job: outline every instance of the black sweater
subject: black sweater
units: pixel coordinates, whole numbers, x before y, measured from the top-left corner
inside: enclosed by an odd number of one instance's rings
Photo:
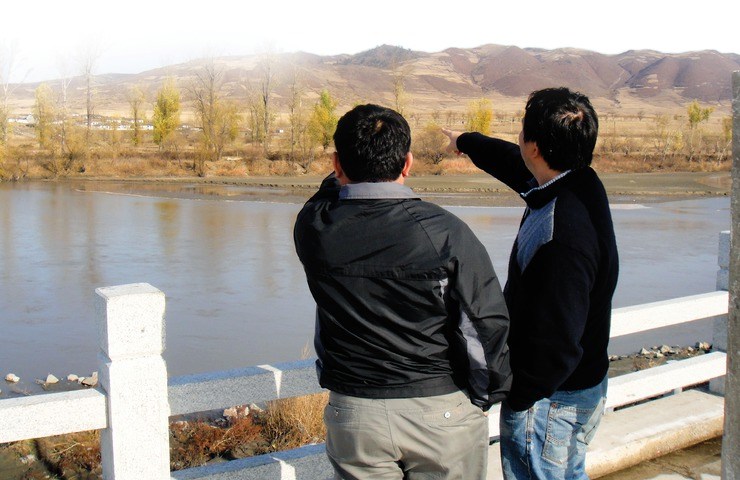
[[[594,386],[603,380],[608,370],[608,347],[612,299],[618,276],[618,253],[606,192],[595,172],[589,167],[573,170],[540,187],[523,164],[518,145],[469,132],[458,137],[457,148],[471,157],[475,165],[508,185],[523,197],[527,206],[510,258],[507,283],[504,290],[511,321],[509,343],[514,381],[507,401],[514,410],[523,410],[558,390],[578,390]]]

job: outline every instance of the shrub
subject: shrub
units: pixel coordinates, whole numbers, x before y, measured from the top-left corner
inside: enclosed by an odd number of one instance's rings
[[[324,409],[328,402],[328,392],[316,394],[269,401],[263,419],[263,434],[272,451],[289,449],[312,443],[316,443],[324,441],[326,434],[323,418]]]

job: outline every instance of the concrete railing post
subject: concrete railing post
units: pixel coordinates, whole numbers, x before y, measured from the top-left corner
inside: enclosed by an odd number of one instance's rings
[[[719,233],[718,262],[719,269],[717,275],[717,281],[716,286],[717,290],[729,290],[730,237],[731,231],[724,231]],[[712,350],[715,351],[727,352],[728,315],[721,315],[714,318],[712,345]],[[709,390],[720,395],[725,395],[725,386],[726,376],[710,380]]]
[[[716,289],[727,291],[729,290],[729,275],[730,253],[730,245],[731,231],[722,231],[719,236],[718,257],[718,264],[719,268],[717,275]]]
[[[732,227],[729,264],[729,300],[727,342],[727,356],[728,362],[726,379],[725,418],[722,451],[722,478],[728,480],[740,479],[740,414],[740,247],[738,243],[740,239],[740,71],[735,71],[733,75],[732,87],[733,93],[733,154],[731,211]]]
[[[101,386],[106,391],[107,403],[108,427],[101,432],[101,457],[104,480],[170,480],[168,422],[169,412],[166,365],[162,357],[164,346],[164,321],[165,295],[147,283],[97,288],[96,309],[100,338],[99,368]]]

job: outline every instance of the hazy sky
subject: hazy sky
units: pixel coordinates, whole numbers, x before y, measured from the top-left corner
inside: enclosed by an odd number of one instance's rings
[[[125,0],[121,1],[99,0],[23,0],[0,3],[0,55],[6,54],[11,43],[18,59],[13,80],[35,81],[58,77],[64,67],[71,76],[79,73],[78,58],[91,47],[100,52],[95,73],[136,73],[160,66],[206,56],[250,54],[268,49],[279,52],[303,51],[324,55],[361,52],[384,43],[432,53],[450,47],[470,48],[488,43],[543,48],[576,47],[613,55],[631,49],[651,49],[669,53],[711,49],[726,53],[740,53],[740,36],[736,33],[740,14],[740,0],[703,0],[688,3],[662,0],[562,1],[544,0],[460,0],[449,2],[398,0],[375,0],[371,2],[356,2],[352,0],[178,0]]]

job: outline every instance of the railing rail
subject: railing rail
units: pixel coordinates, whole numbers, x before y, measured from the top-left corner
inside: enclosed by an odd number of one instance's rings
[[[101,388],[0,400],[0,443],[87,430],[101,429],[101,452],[104,479],[113,480],[166,479],[191,480],[198,479],[219,480],[238,479],[329,478],[332,470],[323,452],[323,445],[313,445],[288,451],[174,472],[169,472],[167,417],[320,392],[312,360],[257,366],[234,370],[167,378],[162,358],[164,294],[147,283],[98,289],[97,311],[101,337],[100,356]],[[679,390],[724,375],[727,361],[725,352],[716,352],[609,379],[608,409],[612,409]],[[720,291],[613,310],[612,337],[620,336],[707,318],[726,318],[728,310],[728,293]],[[498,437],[498,409],[496,405],[489,414],[490,437]],[[146,389],[140,388],[142,372],[147,372]],[[726,240],[724,231],[720,245]]]

